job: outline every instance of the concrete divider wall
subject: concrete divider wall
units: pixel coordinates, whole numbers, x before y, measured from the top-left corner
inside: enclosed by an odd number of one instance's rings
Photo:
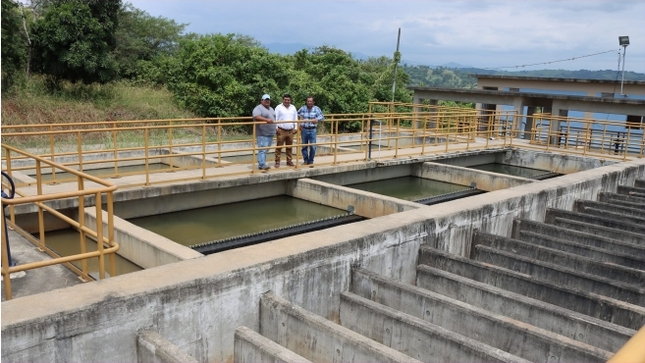
[[[136,336],[140,329],[150,327],[198,361],[233,361],[234,330],[242,325],[258,330],[259,299],[262,293],[269,290],[314,313],[334,321],[338,321],[340,292],[347,290],[351,266],[358,265],[385,276],[412,283],[416,275],[416,262],[420,244],[425,243],[466,256],[473,229],[508,235],[514,218],[542,219],[547,207],[571,208],[576,198],[594,199],[599,191],[614,191],[619,183],[629,184],[645,175],[645,158],[467,198],[332,228],[176,263],[96,282],[2,302],[2,358],[8,361],[137,361]],[[199,188],[207,188],[212,183],[199,183]],[[149,187],[148,195],[157,194]],[[246,177],[240,184],[249,183]]]
[[[186,354],[173,344],[162,337],[154,331],[144,330],[137,335],[138,362],[155,363],[199,363],[194,358]]]
[[[595,169],[603,166],[615,164],[617,161],[610,161],[567,154],[553,152],[535,151],[531,151],[520,149],[514,149],[500,154],[496,161],[498,163],[550,171],[555,173],[564,174],[571,174],[587,170]]]
[[[310,179],[299,179],[291,182],[288,194],[297,198],[329,206],[347,211],[349,204],[355,208],[355,214],[368,218],[373,218],[410,210],[426,207],[421,204],[407,201],[374,193],[327,183]]]
[[[116,253],[143,268],[150,268],[185,260],[203,257],[202,254],[188,247],[179,244],[167,238],[132,224],[115,216],[113,220],[114,228],[114,240],[121,246]],[[87,207],[85,210],[85,220],[88,227],[94,229],[96,228],[96,211],[94,207]],[[107,229],[107,212],[102,211],[102,219],[105,232]]]
[[[237,328],[235,332],[235,339],[234,343],[235,349],[235,363],[256,363],[260,362],[267,363],[306,363],[310,361],[250,329],[242,326]]]
[[[473,184],[480,190],[491,191],[511,188],[517,186],[534,182],[532,179],[500,174],[481,170],[472,169],[465,167],[445,165],[438,163],[427,162],[414,169],[412,175],[423,178],[436,180],[460,185],[469,186]]]

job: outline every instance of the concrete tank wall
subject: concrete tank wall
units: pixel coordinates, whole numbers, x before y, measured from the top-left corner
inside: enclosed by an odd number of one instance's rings
[[[154,331],[199,361],[233,361],[234,333],[237,327],[246,326],[258,332],[260,295],[269,290],[285,299],[327,319],[338,322],[341,291],[347,291],[351,266],[358,266],[404,282],[413,283],[419,246],[424,243],[467,256],[473,229],[504,235],[510,234],[513,219],[518,217],[541,220],[547,207],[571,209],[576,198],[594,199],[600,191],[615,191],[618,184],[633,184],[634,180],[645,175],[645,158],[534,183],[368,220],[176,263],[92,283],[25,297],[2,303],[2,358],[7,361],[137,361],[137,333],[143,329]]]

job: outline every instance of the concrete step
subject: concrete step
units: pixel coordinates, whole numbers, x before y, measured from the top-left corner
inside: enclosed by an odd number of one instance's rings
[[[579,213],[557,209],[547,208],[545,216],[545,223],[556,224],[556,219],[562,219],[572,221],[585,223],[590,225],[614,229],[615,230],[624,231],[639,234],[637,235],[645,236],[645,225],[625,222],[611,218],[606,218]]]
[[[532,221],[524,219],[515,219],[513,223],[513,227],[511,236],[516,239],[520,239],[520,231],[526,231],[533,232],[553,238],[558,238],[583,245],[590,246],[613,251],[619,253],[631,255],[639,259],[645,255],[645,237],[635,233],[627,233],[612,229],[600,228],[589,224],[563,220],[556,220],[556,224],[563,224],[563,226]]]
[[[287,349],[247,327],[241,326],[236,329],[234,337],[234,361],[237,363],[255,363],[260,362],[283,363],[304,363],[311,362],[303,357]]]
[[[561,266],[572,271],[583,273],[621,282],[632,285],[641,286],[645,286],[645,271],[593,260],[587,257],[542,246],[506,237],[496,235],[479,231],[475,231],[473,235],[473,245],[482,245],[527,259],[541,262],[557,266]],[[476,251],[474,247],[471,251]]]
[[[600,211],[600,217],[603,213],[608,213],[622,217],[624,221],[632,223],[645,223],[645,205],[635,208],[630,208],[609,203],[605,203],[597,201],[581,200],[577,200],[574,202],[573,211],[575,212],[594,215],[599,215],[596,211]]]
[[[312,313],[277,296],[270,291],[262,295],[260,301],[260,334],[309,360],[316,362],[422,362],[404,354]]]
[[[632,329],[640,329],[645,323],[645,308],[619,300],[589,292],[585,290],[565,287],[557,283],[552,283],[535,279],[528,275],[482,262],[472,260],[427,246],[421,246],[417,264],[428,265],[455,274],[532,298],[536,299],[596,318]]]
[[[645,247],[642,255],[632,255],[614,252],[612,250],[589,246],[574,242],[570,242],[564,239],[558,239],[541,234],[529,231],[520,231],[519,238],[514,238],[531,244],[545,247],[571,253],[597,261],[608,263],[645,271]]]
[[[527,275],[534,279],[545,281],[567,287],[579,289],[602,295],[641,306],[645,306],[645,289],[639,286],[599,276],[577,271],[573,269],[554,264],[536,260],[482,245],[475,245],[473,259],[484,263],[491,264]]]
[[[425,362],[444,362],[448,361],[469,362],[531,362],[456,333],[444,328],[355,294],[350,292],[343,292],[341,295],[340,318],[342,325],[367,337],[397,350],[407,355]]]
[[[645,198],[638,198],[632,197],[625,195],[616,193],[604,192],[599,192],[597,197],[599,202],[609,203],[613,204],[627,207],[632,208],[643,208],[643,205],[645,205]]]
[[[639,187],[634,187],[621,185],[617,185],[617,193],[631,196],[639,198],[645,198],[645,188]]]
[[[352,289],[357,295],[414,317],[444,328],[482,343],[534,362],[546,362],[554,356],[560,361],[604,361],[611,356],[609,352],[549,331],[510,318],[419,287],[371,274],[358,272],[356,278],[361,280],[359,284],[352,284]]]
[[[418,265],[417,270],[417,286],[458,300],[501,315],[553,332],[607,351],[616,352],[636,331],[551,304],[470,279],[425,265]]]

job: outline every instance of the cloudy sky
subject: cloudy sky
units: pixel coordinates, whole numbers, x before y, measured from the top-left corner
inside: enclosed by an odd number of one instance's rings
[[[620,70],[619,55],[622,51],[617,36],[626,35],[630,37],[630,45],[626,49],[625,70],[645,73],[645,0],[470,0],[466,1],[440,0],[329,0],[307,1],[283,0],[124,0],[154,16],[162,16],[188,25],[185,31],[203,34],[214,33],[235,33],[251,36],[265,45],[276,43],[296,43],[311,47],[326,45],[336,47],[356,54],[391,57],[396,47],[397,31],[401,29],[400,52],[405,63],[435,66],[456,63],[465,66],[510,70],[560,69]]]

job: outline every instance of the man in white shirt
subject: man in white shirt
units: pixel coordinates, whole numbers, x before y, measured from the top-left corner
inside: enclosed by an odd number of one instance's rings
[[[283,103],[279,105],[275,108],[276,120],[276,124],[277,146],[275,152],[275,167],[279,169],[282,149],[282,145],[286,145],[286,150],[287,166],[295,166],[292,160],[292,148],[294,135],[297,131],[297,125],[298,113],[296,108],[291,103],[291,98],[290,94],[283,94]]]

